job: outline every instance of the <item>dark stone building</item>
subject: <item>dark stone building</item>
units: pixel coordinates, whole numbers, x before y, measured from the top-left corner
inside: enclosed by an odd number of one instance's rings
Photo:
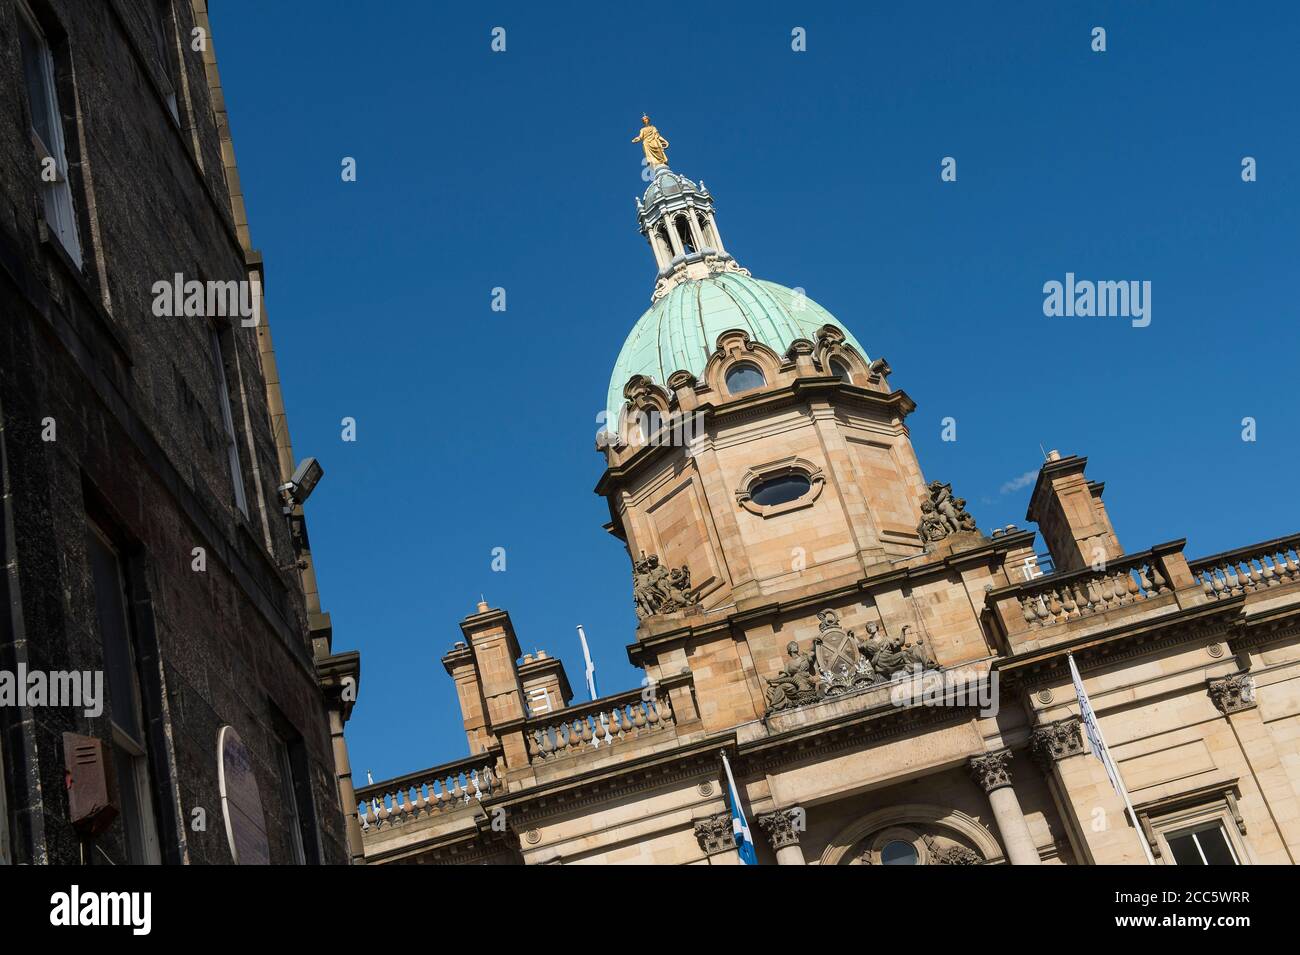
[[[0,0],[0,476],[4,481],[0,561],[0,861],[23,863],[129,862],[220,863],[247,861],[344,863],[361,855],[351,782],[342,732],[360,680],[356,653],[333,654],[328,616],[320,608],[297,488],[284,489],[295,469],[261,292],[262,262],[251,247],[204,0]],[[108,755],[120,815],[97,839],[85,839],[70,822],[64,758],[64,733],[96,737]]]

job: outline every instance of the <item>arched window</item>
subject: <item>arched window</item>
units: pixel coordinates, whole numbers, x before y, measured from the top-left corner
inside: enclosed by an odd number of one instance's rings
[[[673,247],[665,224],[662,221],[657,228],[657,232],[663,248],[670,261],[674,256]]]
[[[851,373],[847,365],[841,360],[836,358],[832,358],[829,363],[829,368],[832,374],[844,383],[852,383]]]
[[[755,365],[747,362],[743,362],[732,366],[726,373],[725,381],[728,392],[733,395],[762,387],[766,384],[765,378],[761,370]]]
[[[693,239],[687,218],[683,215],[679,215],[674,220],[680,242],[683,249],[686,254],[691,254],[696,251]]]

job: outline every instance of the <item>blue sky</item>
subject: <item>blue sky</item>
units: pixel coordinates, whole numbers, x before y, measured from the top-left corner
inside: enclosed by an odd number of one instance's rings
[[[630,142],[646,110],[669,140],[672,167],[710,186],[725,244],[755,276],[802,288],[895,368],[891,381],[919,404],[908,424],[927,478],[950,481],[985,529],[1023,521],[1029,488],[1002,489],[1041,463],[1040,445],[1086,456],[1127,551],[1186,536],[1189,554],[1203,555],[1295,531],[1297,506],[1275,489],[1300,470],[1296,402],[1300,136],[1295,4],[1073,3],[850,5],[759,4],[483,5],[483,13],[436,3],[214,3],[213,32],[254,239],[267,261],[267,296],[296,454],[321,458],[327,475],[307,506],[324,607],[333,617],[336,648],[362,651],[362,694],[347,733],[356,777],[385,778],[463,756],[466,746],[451,682],[439,663],[480,595],[511,612],[523,648],[560,655],[576,688],[583,673],[574,625],[586,626],[605,693],[639,682],[623,648],[635,638],[629,565],[593,487],[603,466],[592,445],[611,369],[625,336],[649,303],[654,261],[634,223],[642,151]],[[1043,284],[1070,272],[1082,279],[1151,281],[1151,325],[1136,329],[1124,318],[1045,318]],[[940,161],[957,159],[957,182],[940,182]],[[1107,52],[1091,52],[1092,27],[1107,29]],[[1242,182],[1242,157],[1256,157],[1258,181]],[[957,418],[957,442],[939,440],[944,417]],[[357,159],[357,182],[341,181],[342,157]],[[494,26],[506,28],[506,53],[489,49]],[[357,419],[356,443],[340,440],[344,416]],[[807,30],[807,52],[791,51],[793,28]],[[1243,417],[1257,419],[1257,441],[1242,441]],[[506,548],[506,572],[491,570],[493,547]],[[506,312],[489,308],[496,286],[507,289]]]

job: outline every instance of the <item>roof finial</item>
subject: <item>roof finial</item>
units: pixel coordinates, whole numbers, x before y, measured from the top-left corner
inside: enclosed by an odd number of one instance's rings
[[[668,141],[660,134],[656,127],[650,124],[650,120],[647,114],[643,114],[642,119],[643,127],[637,136],[632,139],[632,143],[640,143],[643,147],[647,162],[651,167],[662,166],[667,166],[666,149],[669,145]]]

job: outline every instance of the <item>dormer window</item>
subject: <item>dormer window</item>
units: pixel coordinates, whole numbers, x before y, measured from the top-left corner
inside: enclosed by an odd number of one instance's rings
[[[733,395],[763,387],[766,383],[763,373],[759,367],[749,362],[743,362],[732,366],[726,373],[725,381],[728,392]]]
[[[842,361],[833,357],[829,362],[829,369],[832,375],[845,383],[852,383],[851,373],[847,365]]]

